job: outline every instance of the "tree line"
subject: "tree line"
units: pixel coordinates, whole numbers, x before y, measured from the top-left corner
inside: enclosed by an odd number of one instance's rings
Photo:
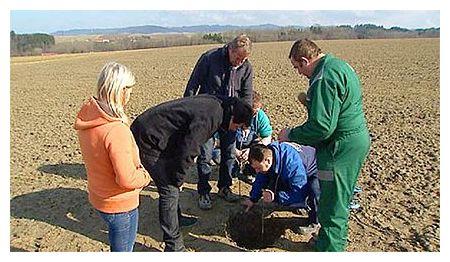
[[[13,30],[10,33],[10,56],[19,55],[38,55],[44,52],[48,52],[55,44],[55,38],[51,35],[38,33],[34,34],[16,34]]]
[[[31,34],[19,35],[11,31],[11,55],[36,55],[49,52],[54,53],[77,53],[109,51],[141,49],[176,46],[183,46],[218,43],[226,43],[230,41],[239,33],[245,33],[255,42],[289,41],[293,41],[300,38],[308,38],[314,40],[357,39],[413,38],[431,38],[440,37],[440,28],[414,29],[414,30],[398,27],[384,28],[384,27],[371,24],[362,24],[353,26],[348,25],[330,26],[313,25],[309,27],[284,27],[280,29],[270,30],[258,30],[230,31],[217,33],[167,34],[145,35],[132,34],[112,35],[104,35],[88,40],[84,39],[55,43],[55,39],[52,35],[42,34]]]

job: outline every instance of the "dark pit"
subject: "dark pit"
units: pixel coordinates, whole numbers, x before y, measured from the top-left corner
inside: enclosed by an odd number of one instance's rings
[[[239,247],[250,250],[262,249],[273,246],[273,245],[281,236],[285,232],[286,226],[277,219],[273,218],[264,218],[264,227],[262,227],[262,210],[257,208],[253,208],[246,213],[241,211],[231,214],[226,225],[226,232],[228,237],[236,243]]]

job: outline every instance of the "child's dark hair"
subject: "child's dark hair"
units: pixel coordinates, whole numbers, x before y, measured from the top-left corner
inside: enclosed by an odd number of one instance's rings
[[[234,102],[232,114],[233,116],[233,122],[238,124],[242,124],[243,123],[247,127],[251,125],[251,122],[253,114],[253,110],[251,106],[246,102],[240,99],[236,98]]]
[[[265,152],[270,149],[265,145],[263,144],[256,144],[250,147],[250,149],[248,159],[250,161],[254,160],[260,162],[261,162],[264,160],[265,156],[264,152]]]

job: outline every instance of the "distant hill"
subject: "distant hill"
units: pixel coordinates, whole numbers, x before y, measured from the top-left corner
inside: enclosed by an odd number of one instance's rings
[[[427,28],[409,29],[396,26],[389,28],[373,24],[323,26],[316,24],[309,26],[281,26],[269,24],[246,26],[222,25],[205,25],[174,27],[166,27],[151,25],[137,26],[120,28],[86,29],[77,29],[55,32],[51,35],[33,34],[16,34],[11,30],[11,47],[10,56],[33,55],[48,53],[79,53],[107,51],[129,50],[177,46],[186,46],[206,44],[222,44],[230,42],[238,33],[245,33],[256,43],[260,42],[293,41],[303,38],[316,40],[351,39],[377,39],[400,38],[440,38],[440,28]],[[57,41],[55,36],[70,36],[60,38],[68,41]]]
[[[271,24],[263,24],[261,25],[242,26],[226,25],[203,25],[193,26],[171,27],[166,27],[151,25],[137,26],[121,28],[109,28],[103,29],[99,28],[93,29],[76,29],[57,31],[50,34],[57,36],[65,36],[88,35],[105,35],[128,34],[143,34],[166,33],[210,33],[230,31],[241,30],[245,29],[256,30],[276,30],[283,27]]]

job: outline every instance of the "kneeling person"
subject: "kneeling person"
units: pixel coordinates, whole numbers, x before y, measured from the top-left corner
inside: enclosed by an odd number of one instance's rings
[[[257,174],[250,193],[250,198],[245,200],[243,204],[247,206],[246,212],[263,197],[263,203],[272,203],[271,207],[284,207],[291,210],[300,209],[308,209],[307,198],[311,196],[311,191],[305,166],[297,148],[290,143],[285,143],[273,142],[267,146],[260,144],[252,146],[249,153],[249,161],[251,165],[255,170]],[[309,212],[309,222],[317,221],[316,215],[316,212]]]

